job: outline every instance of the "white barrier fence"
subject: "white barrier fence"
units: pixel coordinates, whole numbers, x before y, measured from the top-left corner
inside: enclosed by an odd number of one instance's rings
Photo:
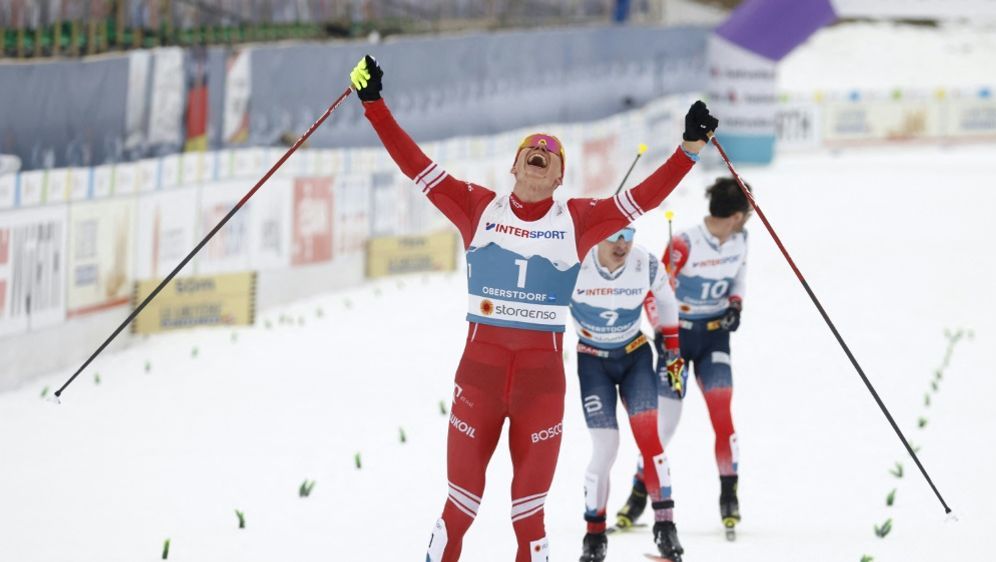
[[[820,92],[809,94],[785,95],[781,97],[776,118],[778,148],[782,150],[804,150],[825,147],[835,148],[855,145],[912,141],[996,141],[996,99],[991,88],[981,87],[974,90],[956,90],[869,92],[854,91],[825,94]]]

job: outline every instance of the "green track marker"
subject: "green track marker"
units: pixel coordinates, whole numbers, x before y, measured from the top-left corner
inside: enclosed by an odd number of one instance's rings
[[[874,530],[876,535],[880,538],[884,538],[891,532],[892,528],[892,519],[888,518],[881,526],[875,526]]]

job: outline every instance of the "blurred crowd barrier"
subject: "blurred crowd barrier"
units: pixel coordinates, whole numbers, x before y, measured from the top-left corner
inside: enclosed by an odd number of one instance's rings
[[[0,56],[27,57],[72,56],[160,46],[229,45],[241,43],[296,39],[364,36],[372,32],[382,36],[391,34],[599,23],[628,21],[661,22],[664,0],[642,1],[618,0],[117,0],[6,0],[0,4]]]
[[[125,163],[28,171],[0,176],[0,389],[8,388],[38,373],[65,367],[83,359],[127,316],[136,298],[148,291],[149,283],[165,276],[286,150],[282,148],[248,148],[175,154]],[[196,257],[181,274],[190,287],[222,286],[221,274],[252,273],[252,302],[219,295],[156,313],[159,327],[175,328],[246,322],[265,308],[360,282],[364,277],[427,270],[449,270],[456,266],[454,232],[406,176],[402,175],[382,148],[300,149]],[[641,108],[593,122],[544,125],[541,129],[561,136],[567,152],[565,182],[557,197],[611,195],[642,142],[651,144],[632,177],[645,176],[668,157],[680,141],[684,114],[692,98],[675,94]],[[521,138],[531,130],[520,129],[489,136],[460,137],[421,143],[426,153],[455,177],[507,192],[512,188],[511,164]],[[137,336],[122,334],[118,347]]]
[[[637,107],[663,95],[703,90],[705,82],[704,55],[707,31],[695,28],[627,27],[598,26],[570,29],[471,34],[428,38],[404,38],[376,45],[358,42],[263,45],[240,48],[193,48],[167,47],[85,59],[29,63],[0,63],[0,153],[18,156],[22,170],[96,165],[130,161],[179,152],[252,146],[287,146],[317,118],[348,84],[349,69],[367,52],[376,55],[386,70],[385,97],[398,117],[418,139],[435,140],[462,135],[496,133],[533,123],[594,120]],[[363,117],[361,104],[351,99],[308,141],[311,148],[374,146],[379,142]]]
[[[931,142],[944,141],[963,142],[996,140],[996,98],[991,87],[980,87],[972,89],[955,89],[821,92],[781,95],[776,115],[776,131],[779,150],[801,150],[823,148],[839,148],[869,144],[920,141]]]

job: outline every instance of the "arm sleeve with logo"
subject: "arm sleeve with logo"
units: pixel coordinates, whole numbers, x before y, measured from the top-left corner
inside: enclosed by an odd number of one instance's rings
[[[363,103],[365,114],[378,135],[385,148],[403,173],[412,179],[433,204],[457,227],[463,238],[465,247],[470,243],[482,214],[488,203],[495,197],[495,193],[489,189],[453,178],[440,166],[428,158],[406,132],[397,123],[383,99]]]
[[[654,329],[663,335],[665,348],[669,350],[677,351],[680,347],[678,338],[679,328],[678,307],[676,298],[668,277],[664,271],[664,267],[656,266],[657,262],[656,257],[651,255],[649,260],[657,267],[651,267],[651,281],[650,290],[645,300],[645,309]]]
[[[672,192],[695,163],[679,146],[669,159],[640,184],[613,197],[604,199],[570,199],[568,204],[574,220],[577,239],[578,256],[583,259],[589,249],[616,231],[628,225],[644,213],[657,207]]]

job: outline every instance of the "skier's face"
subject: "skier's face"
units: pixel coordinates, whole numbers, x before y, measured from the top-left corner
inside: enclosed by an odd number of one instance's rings
[[[548,197],[561,184],[563,169],[563,150],[559,140],[552,136],[543,134],[536,134],[526,137],[520,145],[511,173],[516,177],[517,182],[526,185],[531,189],[546,192]]]
[[[529,148],[521,150],[517,158],[513,172],[517,179],[549,184],[553,187],[559,186],[561,181],[561,160],[558,154],[549,152],[544,148]]]
[[[598,248],[598,252],[599,262],[604,266],[614,271],[624,264],[632,248],[632,229],[627,228],[620,231],[609,238],[599,243]]]

